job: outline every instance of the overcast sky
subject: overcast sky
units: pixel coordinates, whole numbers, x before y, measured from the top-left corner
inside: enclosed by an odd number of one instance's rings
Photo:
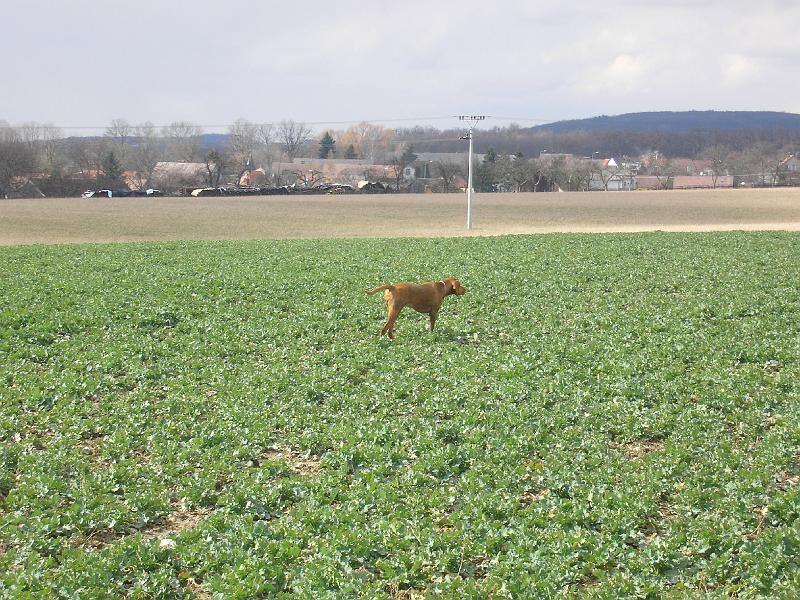
[[[3,24],[0,45],[3,67],[0,119],[13,124],[31,120],[59,125],[104,127],[115,118],[161,125],[180,119],[203,125],[209,131],[243,117],[258,123],[290,119],[343,129],[349,121],[373,120],[400,126],[421,122],[444,128],[456,123],[447,116],[473,111],[494,117],[486,126],[517,122],[524,126],[561,119],[650,110],[774,110],[800,113],[800,2],[730,0],[617,0],[613,2],[494,0],[319,1],[161,0],[0,0]]]

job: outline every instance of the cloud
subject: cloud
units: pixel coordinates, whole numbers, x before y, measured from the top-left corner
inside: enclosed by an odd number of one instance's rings
[[[4,15],[9,23],[36,23],[36,37],[25,27],[8,27],[0,41],[7,81],[14,82],[14,93],[0,95],[0,118],[13,122],[32,120],[102,125],[119,116],[132,122],[186,119],[205,124],[229,122],[240,116],[257,121],[276,121],[286,118],[311,121],[444,115],[466,110],[526,117],[568,118],[632,111],[698,109],[785,109],[800,96],[800,52],[795,33],[800,7],[768,0],[757,5],[746,1],[622,0],[613,5],[575,0],[560,2],[445,0],[440,2],[366,3],[360,0],[341,0],[335,3],[291,3],[231,1],[222,12],[212,0],[194,0],[190,11],[184,4],[139,0],[132,11],[130,2],[89,0],[53,3],[42,0],[9,0]]]
[[[720,58],[720,67],[725,82],[732,85],[751,84],[755,83],[758,73],[757,63],[755,59],[739,54],[723,54]]]

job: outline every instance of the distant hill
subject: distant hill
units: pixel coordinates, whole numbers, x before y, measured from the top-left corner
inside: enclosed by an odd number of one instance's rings
[[[214,149],[222,149],[227,145],[230,137],[228,134],[210,133],[201,135],[202,145],[204,147]]]
[[[529,128],[533,132],[550,132],[554,133],[618,131],[681,133],[696,131],[771,130],[778,129],[800,130],[800,114],[765,111],[685,111],[683,112],[649,112],[631,113],[613,116],[606,115],[583,119],[561,121]]]

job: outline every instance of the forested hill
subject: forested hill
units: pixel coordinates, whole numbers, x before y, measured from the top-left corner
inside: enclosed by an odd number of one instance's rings
[[[800,151],[800,114],[763,111],[686,111],[682,112],[646,112],[563,121],[532,127],[509,126],[480,129],[475,136],[475,152],[486,152],[491,149],[500,154],[519,153],[527,157],[537,157],[543,152],[591,156],[597,153],[607,156],[636,156],[656,149],[668,157],[698,158],[710,147],[720,145],[734,152],[745,152],[756,147],[779,153]],[[463,151],[463,142],[457,139],[460,130],[447,131],[440,138],[452,136],[455,140],[435,139],[437,131],[408,130],[399,140],[412,144],[417,152],[452,152]],[[425,137],[434,139],[429,142],[417,141]]]
[[[615,131],[656,131],[670,133],[681,133],[695,131],[725,131],[749,129],[769,130],[776,129],[787,129],[800,130],[800,114],[766,111],[696,111],[668,112],[650,112],[630,113],[612,116],[600,116],[582,119],[560,121],[531,128],[531,131],[547,131],[552,133]]]

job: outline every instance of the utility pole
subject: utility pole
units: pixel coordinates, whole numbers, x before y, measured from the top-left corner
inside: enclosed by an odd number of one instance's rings
[[[458,120],[469,122],[469,128],[467,134],[461,138],[469,140],[468,176],[467,189],[467,212],[466,229],[472,229],[472,196],[473,192],[472,179],[472,165],[473,143],[473,130],[478,122],[486,119],[486,115],[459,115]]]

